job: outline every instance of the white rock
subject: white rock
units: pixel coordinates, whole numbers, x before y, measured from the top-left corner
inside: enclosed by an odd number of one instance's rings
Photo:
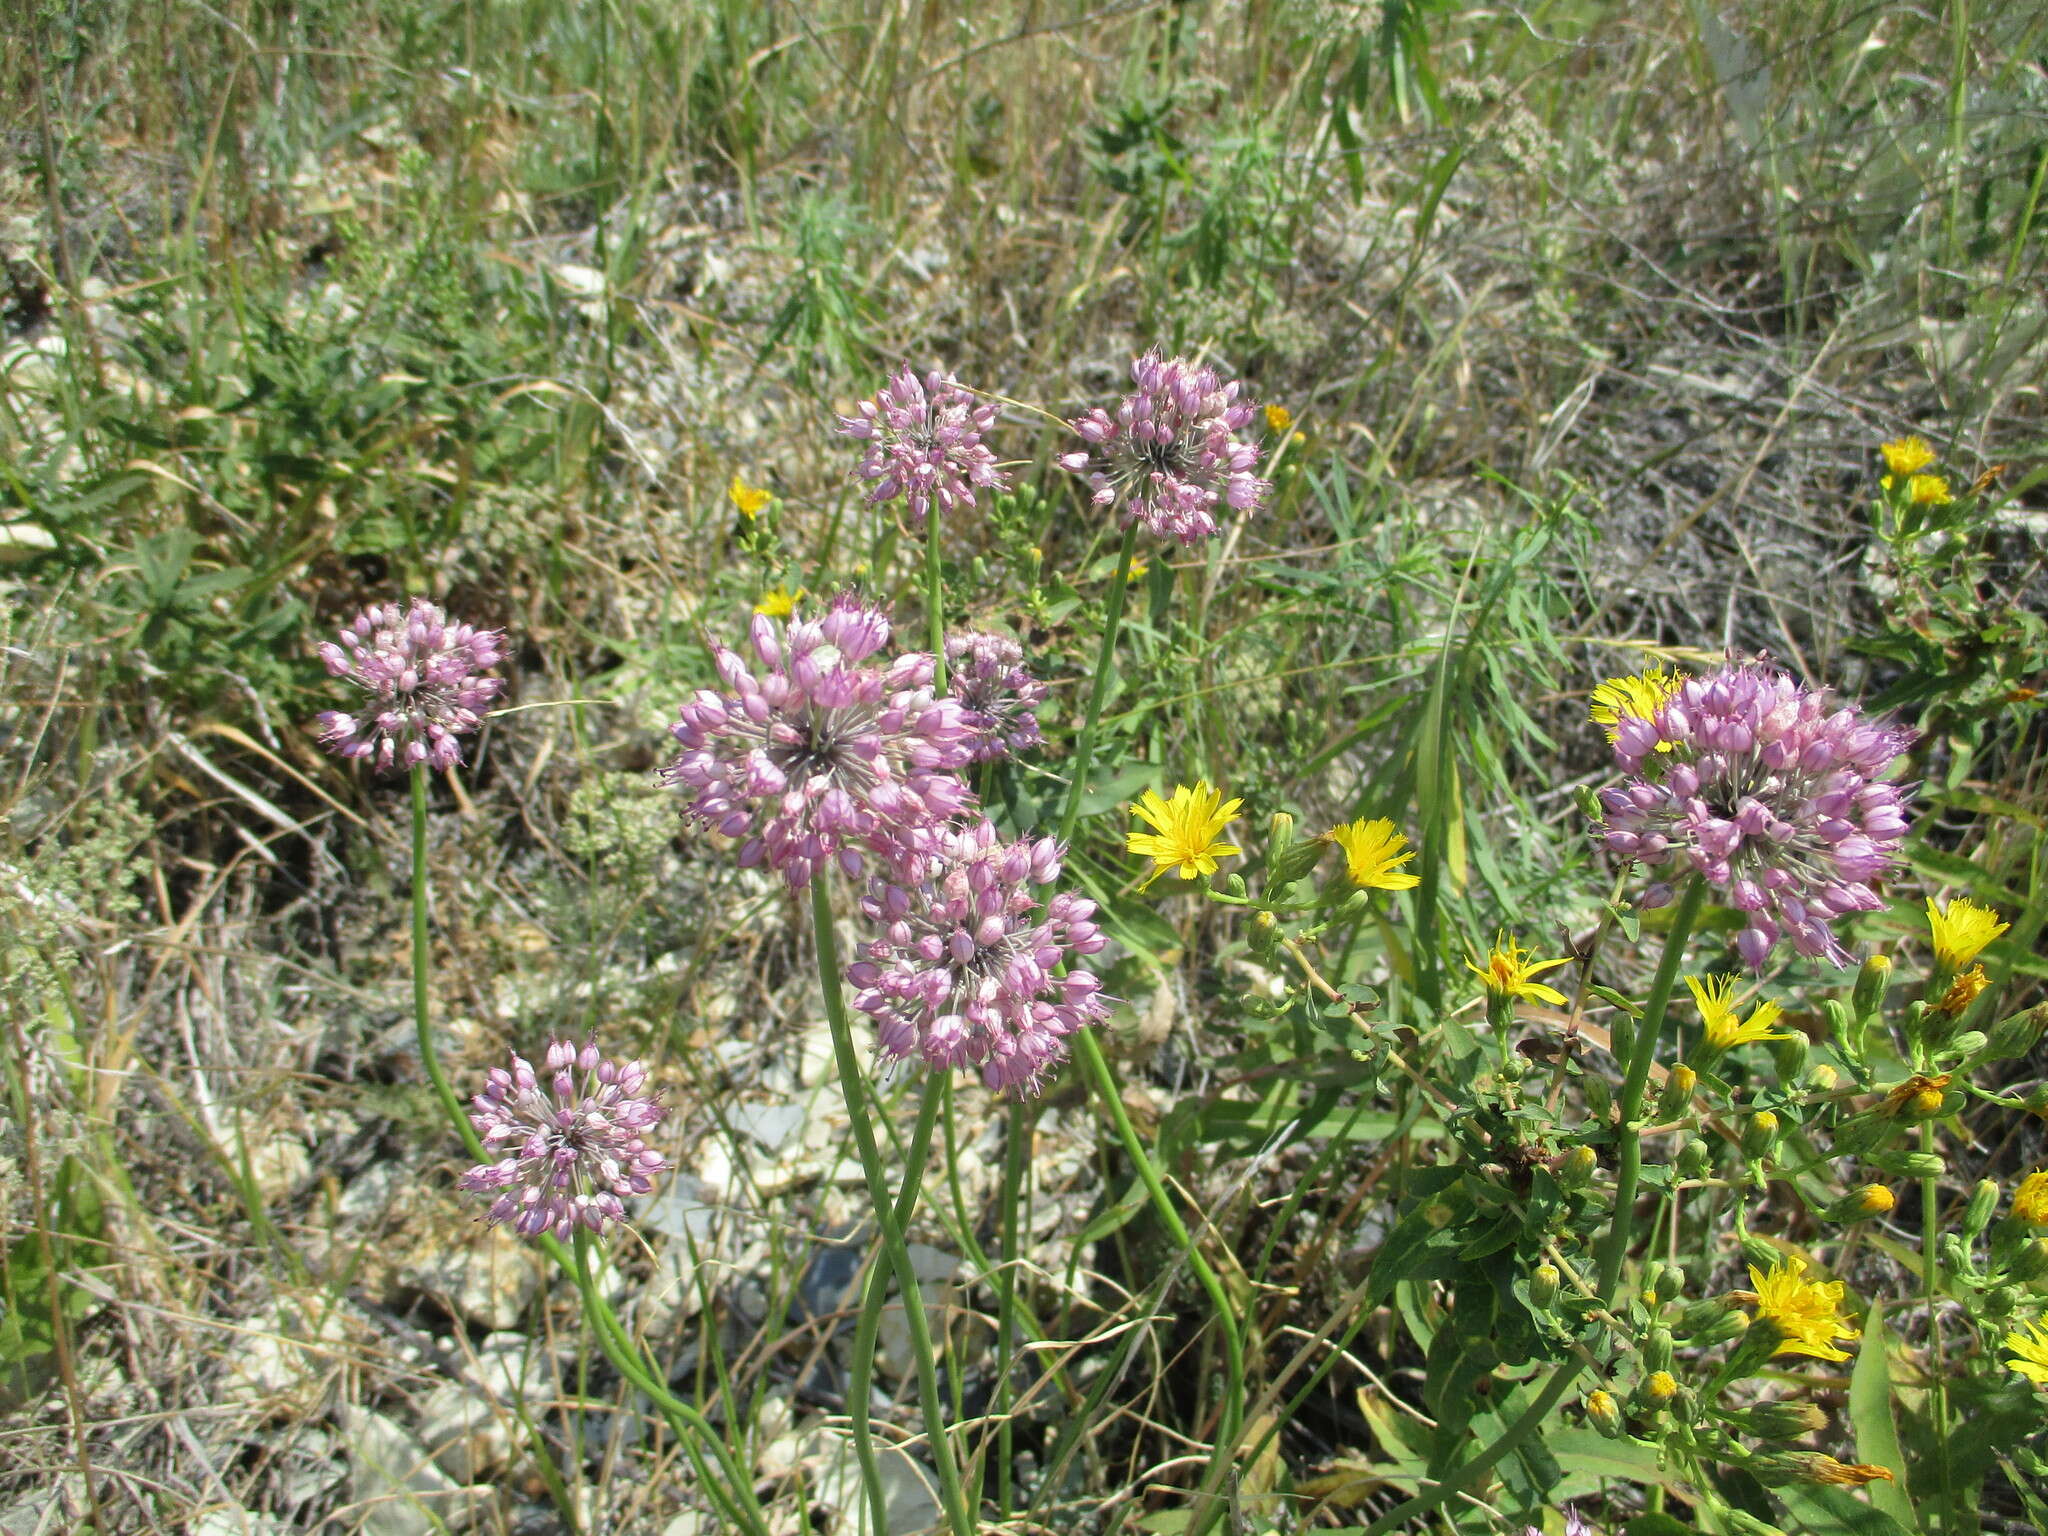
[[[400,1284],[442,1301],[465,1320],[495,1332],[514,1328],[540,1286],[539,1258],[532,1248],[498,1226],[462,1233],[453,1243],[417,1253],[400,1271]]]
[[[800,1104],[785,1103],[744,1104],[736,1106],[729,1113],[730,1122],[736,1130],[750,1136],[769,1152],[779,1151],[806,1121],[806,1111]]]
[[[346,1342],[347,1318],[339,1306],[316,1298],[277,1299],[244,1323],[235,1347],[226,1352],[226,1386],[232,1398],[257,1404],[279,1414],[300,1410],[309,1404],[338,1365],[337,1355]]]
[[[428,1393],[419,1406],[417,1434],[439,1465],[459,1482],[478,1482],[511,1464],[521,1434],[514,1405],[525,1405],[530,1413],[548,1397],[544,1371],[531,1342],[519,1333],[489,1335],[478,1348],[475,1362],[462,1381],[444,1382]]]
[[[269,1516],[252,1513],[238,1505],[230,1505],[208,1509],[193,1516],[186,1527],[188,1536],[286,1536],[288,1527]]]
[[[420,1442],[383,1414],[344,1403],[336,1414],[350,1468],[350,1496],[358,1511],[359,1529],[368,1536],[431,1536],[437,1521],[456,1531],[469,1526],[495,1494],[489,1486],[460,1486],[432,1460]]]

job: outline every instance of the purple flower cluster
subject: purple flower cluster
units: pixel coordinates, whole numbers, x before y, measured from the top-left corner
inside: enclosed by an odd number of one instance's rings
[[[321,743],[344,758],[370,758],[381,772],[423,764],[439,772],[460,761],[459,736],[477,729],[483,712],[505,687],[503,679],[478,675],[506,655],[505,634],[450,622],[439,606],[414,598],[407,610],[395,604],[371,605],[319,651],[330,673],[353,683],[367,696],[359,712],[328,711],[319,716]]]
[[[1008,482],[981,438],[994,427],[996,407],[977,398],[950,375],[932,371],[920,379],[907,363],[871,398],[858,403],[855,416],[840,418],[840,433],[865,441],[866,451],[854,473],[873,483],[865,499],[877,504],[904,497],[913,527],[922,527],[933,502],[944,512],[976,505],[975,486],[1001,490]]]
[[[1124,398],[1113,415],[1097,407],[1070,424],[1093,448],[1060,456],[1061,466],[1089,477],[1096,506],[1120,505],[1123,526],[1142,523],[1151,533],[1190,545],[1217,532],[1219,502],[1244,513],[1257,510],[1272,487],[1252,473],[1259,457],[1257,446],[1237,435],[1254,417],[1254,406],[1238,400],[1239,382],[1224,383],[1214,369],[1194,365],[1181,358],[1163,359],[1155,349],[1132,362],[1135,391]]]
[[[729,836],[745,838],[738,857],[746,867],[766,862],[797,890],[834,859],[849,875],[861,873],[863,850],[910,873],[948,820],[973,805],[973,796],[953,771],[969,762],[974,736],[961,705],[931,693],[936,659],[927,652],[905,652],[887,664],[864,665],[889,639],[891,626],[885,611],[844,594],[817,620],[793,620],[785,627],[756,614],[750,637],[761,675],[737,651],[714,645],[717,666],[729,692],[699,691],[670,731],[683,750],[666,771],[666,781],[693,794],[685,814]]]
[[[1097,953],[1106,942],[1093,921],[1094,903],[1062,891],[1044,900],[1035,889],[1059,877],[1062,852],[1052,838],[1005,842],[987,820],[948,833],[927,878],[917,883],[872,879],[862,908],[882,933],[846,972],[856,989],[855,1005],[875,1019],[880,1050],[894,1059],[918,1057],[935,1069],[976,1068],[993,1091],[1029,1094],[1065,1053],[1066,1036],[1107,1016],[1110,1006],[1095,975],[1083,969],[1057,974],[1069,957]]]
[[[595,1045],[553,1040],[546,1049],[543,1076],[515,1053],[510,1069],[492,1068],[484,1091],[473,1098],[471,1120],[486,1149],[507,1149],[502,1161],[474,1166],[459,1181],[465,1189],[498,1193],[485,1218],[492,1223],[509,1220],[523,1237],[550,1232],[566,1240],[579,1223],[593,1231],[626,1217],[622,1198],[650,1192],[654,1178],[672,1165],[645,1145],[641,1135],[665,1116],[665,1108],[643,1093],[649,1074],[639,1061],[617,1062],[602,1056]]]
[[[1888,721],[1859,719],[1856,706],[1836,704],[1826,689],[1803,689],[1779,670],[1761,663],[1730,664],[1714,675],[1683,682],[1648,719],[1623,715],[1616,723],[1615,756],[1630,779],[1600,792],[1606,820],[1600,836],[1610,852],[1679,874],[1698,872],[1749,918],[1737,941],[1745,962],[1759,970],[1775,941],[1786,936],[1803,955],[1846,963],[1848,956],[1832,931],[1835,917],[1884,904],[1872,885],[1892,867],[1907,828],[1906,802],[1912,790],[1895,782],[1893,762],[1915,739],[1913,732]],[[1660,882],[1644,893],[1645,906],[1669,901],[1672,885]]]
[[[1023,648],[1012,638],[997,634],[973,631],[948,636],[946,643],[950,695],[964,708],[973,737],[970,762],[992,761],[1038,746],[1044,741],[1035,711],[1049,693],[1046,685],[1034,678],[1023,664]]]

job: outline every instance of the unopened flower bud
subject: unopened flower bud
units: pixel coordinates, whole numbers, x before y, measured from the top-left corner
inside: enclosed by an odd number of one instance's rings
[[[1684,1272],[1679,1266],[1669,1261],[1654,1261],[1645,1271],[1642,1298],[1646,1306],[1654,1306],[1670,1302],[1680,1295],[1684,1286]]]
[[[1673,1349],[1673,1337],[1670,1331],[1661,1327],[1652,1327],[1644,1336],[1642,1348],[1643,1363],[1646,1370],[1659,1373],[1668,1371],[1672,1361]]]
[[[1674,1164],[1680,1177],[1689,1180],[1699,1180],[1708,1176],[1712,1165],[1711,1152],[1703,1140],[1695,1138],[1686,1142],[1680,1149]]]
[[[1671,1068],[1656,1107],[1658,1119],[1666,1121],[1676,1120],[1688,1112],[1697,1084],[1697,1073],[1690,1067],[1680,1064]]]
[[[2048,1277],[2048,1238],[2036,1238],[2024,1244],[2014,1256],[2010,1266],[2011,1274],[2024,1283],[2033,1284]]]
[[[1823,1062],[1813,1064],[1809,1069],[1807,1075],[1807,1086],[1815,1093],[1830,1093],[1838,1086],[1840,1074],[1832,1064]]]
[[[1967,1240],[1973,1240],[1986,1229],[1996,1209],[2000,1196],[1999,1185],[1986,1178],[1976,1186],[1959,1224],[1960,1233]]]
[[[1255,955],[1262,957],[1270,956],[1277,946],[1279,937],[1279,921],[1272,912],[1262,910],[1254,913],[1251,921],[1248,942]]]
[[[1962,1062],[1971,1062],[1986,1050],[1989,1041],[1985,1032],[1969,1029],[1954,1036],[1941,1051],[1942,1057]]]
[[[1556,1176],[1560,1185],[1567,1190],[1575,1190],[1585,1185],[1591,1178],[1597,1166],[1597,1155],[1591,1147],[1583,1144],[1575,1147],[1565,1155],[1557,1171]]]
[[[1955,1232],[1940,1233],[1936,1246],[1936,1251],[1943,1269],[1951,1274],[1967,1274],[1973,1269],[1969,1248],[1963,1239]]]
[[[1644,1378],[1637,1392],[1637,1401],[1640,1407],[1647,1411],[1655,1411],[1667,1407],[1678,1394],[1678,1386],[1676,1380],[1668,1371],[1659,1369],[1651,1372]]]
[[[1778,1247],[1753,1234],[1746,1234],[1740,1240],[1740,1247],[1746,1265],[1768,1271],[1784,1264],[1784,1254]]]
[[[1826,1429],[1829,1422],[1827,1414],[1816,1405],[1807,1402],[1779,1401],[1753,1405],[1733,1421],[1736,1427],[1759,1439],[1774,1440],[1791,1439]]]
[[[1529,1301],[1538,1311],[1547,1311],[1556,1304],[1561,1288],[1561,1274],[1557,1267],[1547,1262],[1536,1266],[1531,1273],[1528,1287]]]
[[[1635,1014],[1618,1008],[1609,1023],[1610,1049],[1617,1062],[1625,1065],[1633,1056],[1637,1027]]]
[[[1983,1295],[1981,1304],[1986,1314],[1994,1319],[2002,1320],[2011,1316],[2017,1307],[2020,1297],[2017,1289],[2009,1285],[2000,1285],[1992,1288]]]
[[[1892,963],[1888,956],[1878,952],[1866,958],[1859,971],[1852,993],[1851,1006],[1855,1014],[1864,1019],[1874,1015],[1881,1009],[1893,969]]]
[[[1783,1486],[1793,1483],[1841,1486],[1860,1486],[1876,1480],[1893,1481],[1895,1476],[1889,1469],[1871,1464],[1847,1464],[1825,1454],[1809,1452],[1776,1452],[1751,1458],[1744,1467],[1767,1486]]]
[[[1609,1438],[1619,1439],[1625,1434],[1625,1428],[1619,1406],[1610,1393],[1603,1389],[1596,1389],[1586,1395],[1584,1405],[1589,1420],[1600,1433]]]
[[[1985,1059],[1993,1062],[2021,1057],[2030,1053],[2048,1031],[2048,1003],[2042,1003],[2024,1011],[2009,1015],[1993,1026]]]
[[[1708,1348],[1740,1336],[1747,1330],[1749,1320],[1746,1314],[1724,1300],[1710,1298],[1691,1303],[1678,1318],[1676,1332],[1694,1348]]]
[[[1894,1155],[1885,1159],[1887,1166],[1893,1169],[1902,1177],[1918,1180],[1942,1177],[1946,1171],[1945,1161],[1937,1154],[1912,1152]]]
[[[2038,1085],[2027,1094],[2023,1107],[2030,1113],[2048,1118],[2048,1081]]]
[[[1890,1189],[1883,1184],[1867,1184],[1847,1192],[1829,1206],[1824,1213],[1824,1220],[1840,1223],[1850,1223],[1887,1215],[1895,1208],[1896,1200]]]
[[[1781,1082],[1791,1084],[1797,1081],[1807,1066],[1811,1050],[1811,1041],[1803,1030],[1792,1028],[1781,1038],[1770,1042],[1771,1053]]]
[[[1763,1160],[1770,1154],[1778,1135],[1778,1118],[1773,1112],[1761,1110],[1752,1113],[1745,1122],[1742,1133],[1742,1148],[1746,1156],[1753,1160]]]
[[[1283,811],[1271,817],[1267,855],[1267,891],[1277,891],[1308,875],[1318,864],[1331,845],[1322,838],[1296,840],[1293,818]]]

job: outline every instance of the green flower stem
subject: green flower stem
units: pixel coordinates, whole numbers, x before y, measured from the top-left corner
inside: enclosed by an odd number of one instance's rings
[[[769,1536],[765,1517],[754,1494],[752,1483],[738,1466],[723,1438],[695,1407],[676,1397],[650,1368],[598,1288],[590,1267],[591,1233],[579,1226],[573,1236],[573,1253],[551,1235],[541,1238],[541,1245],[569,1275],[577,1286],[586,1318],[592,1323],[599,1345],[617,1370],[659,1409],[697,1467],[701,1483],[722,1514],[756,1536]],[[726,1486],[711,1476],[701,1456],[706,1447],[718,1464]]]
[[[927,506],[925,553],[925,598],[927,610],[928,645],[935,658],[934,696],[944,695],[947,685],[947,669],[944,640],[944,589],[941,557],[939,508],[935,504]]]
[[[725,1516],[756,1536],[769,1536],[750,1481],[738,1469],[718,1434],[696,1409],[674,1397],[652,1374],[592,1281],[585,1256],[589,1233],[577,1230],[575,1255],[551,1235],[542,1235],[537,1244],[577,1285],[585,1313],[605,1354],[627,1379],[656,1403],[697,1465],[703,1486]],[[413,987],[416,1032],[423,1066],[448,1120],[478,1164],[493,1161],[452,1089],[440,1064],[430,1025],[430,950],[427,854],[428,779],[424,764],[411,769],[412,905]],[[729,1486],[722,1489],[702,1461],[701,1447],[709,1446]],[[536,1449],[544,1457],[546,1447],[537,1440]]]
[[[427,834],[428,808],[428,768],[418,763],[411,768],[411,906],[413,993],[416,1033],[422,1064],[447,1117],[477,1164],[494,1161],[481,1142],[462,1105],[452,1089],[439,1061],[430,1025],[431,963]]]
[[[1063,847],[1070,844],[1079,818],[1080,805],[1095,751],[1097,727],[1108,691],[1138,529],[1135,524],[1124,532],[1116,569],[1106,601],[1103,633],[1098,653],[1089,702],[1071,771],[1071,781],[1060,824],[1059,840]]]
[[[964,1496],[950,1440],[946,1436],[933,1351],[919,1288],[877,1147],[862,1070],[854,1050],[842,987],[827,875],[821,869],[811,883],[817,962],[843,1095],[871,1199],[882,1234],[882,1246],[902,1296],[917,1369],[921,1409],[939,1479],[942,1498],[954,1536],[974,1536],[975,1526]]]
[[[1663,1021],[1688,940],[1704,902],[1705,882],[1691,875],[1680,896],[1636,1034],[1621,1094],[1617,1185],[1609,1234],[1600,1255],[1597,1293],[1600,1311],[1611,1310],[1632,1236],[1633,1211],[1641,1173],[1642,1102]],[[1380,1536],[1466,1492],[1533,1433],[1568,1392],[1586,1365],[1584,1358],[1562,1361],[1524,1412],[1486,1450],[1447,1473],[1430,1488],[1390,1510],[1366,1528],[1362,1536]]]
[[[1158,1214],[1204,1290],[1225,1337],[1226,1396],[1221,1413],[1216,1443],[1202,1485],[1207,1495],[1230,1464],[1239,1427],[1245,1389],[1242,1333],[1231,1301],[1216,1274],[1191,1239],[1152,1160],[1137,1135],[1122,1102],[1117,1083],[1092,1029],[1081,1029],[1074,1034],[1075,1049],[1110,1116],[1123,1147],[1137,1171]],[[1199,1515],[1193,1528],[1196,1536],[1225,1508],[1220,1500],[1205,1499],[1208,1515]]]
[[[870,1402],[874,1359],[889,1278],[888,1268],[878,1262],[868,1268],[851,1360],[848,1400],[854,1446],[870,1506],[874,1533],[887,1531],[886,1503],[872,1439]],[[905,1172],[895,1207],[898,1229],[907,1228],[918,1199],[936,1117],[945,1098],[946,1073],[930,1070],[925,1076],[920,1109],[907,1154]]]
[[[1641,1172],[1642,1102],[1669,1001],[1681,967],[1685,947],[1703,905],[1706,886],[1697,874],[1689,877],[1680,896],[1643,1011],[1636,1023],[1636,1038],[1620,1096],[1616,1193],[1608,1238],[1600,1256],[1598,1295],[1602,1309],[1611,1308],[1632,1236],[1634,1208]]]
[[[997,1519],[1009,1520],[1013,1506],[1012,1470],[1014,1458],[1014,1441],[1011,1411],[1014,1394],[1015,1321],[1014,1316],[1015,1274],[1020,1255],[1020,1195],[1024,1184],[1037,1114],[1036,1105],[1014,1100],[1006,1109],[1005,1156],[999,1200],[1000,1222],[1000,1267],[997,1274],[998,1369],[994,1410],[997,1416]]]

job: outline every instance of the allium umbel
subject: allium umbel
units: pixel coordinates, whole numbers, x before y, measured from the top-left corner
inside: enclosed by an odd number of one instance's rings
[[[1096,506],[1120,505],[1123,526],[1141,523],[1153,533],[1190,546],[1218,531],[1218,503],[1241,512],[1256,511],[1272,487],[1253,473],[1259,457],[1257,447],[1237,434],[1254,419],[1255,407],[1238,399],[1239,382],[1224,383],[1213,369],[1162,357],[1154,350],[1133,361],[1131,372],[1137,391],[1125,396],[1113,415],[1097,407],[1070,424],[1093,448],[1060,456],[1063,468],[1088,475]]]
[[[1094,903],[1062,891],[1044,900],[1035,889],[1058,878],[1062,853],[1053,839],[1003,841],[985,820],[948,833],[927,879],[917,883],[875,879],[863,901],[863,910],[882,930],[863,958],[846,968],[858,1008],[874,1017],[881,1053],[898,1060],[916,1056],[935,1069],[978,1068],[990,1089],[1029,1095],[1066,1052],[1066,1036],[1109,1015],[1097,978],[1082,968],[1056,974],[1069,957],[1096,953],[1106,942],[1094,923]]]
[[[1801,954],[1844,964],[1848,958],[1831,927],[1839,915],[1883,906],[1873,884],[1891,868],[1905,835],[1910,789],[1895,782],[1894,760],[1914,741],[1914,733],[1889,721],[1860,719],[1855,705],[1837,704],[1826,689],[1805,689],[1765,663],[1745,663],[1681,684],[1647,719],[1624,715],[1615,723],[1614,755],[1632,779],[1600,792],[1606,818],[1600,837],[1610,851],[1677,876],[1697,871],[1749,919],[1736,941],[1746,963],[1759,969],[1776,940],[1788,937]],[[1663,881],[1644,892],[1643,905],[1670,901],[1673,887]]]
[[[405,611],[396,604],[372,605],[318,650],[330,673],[356,685],[366,696],[359,712],[328,711],[319,716],[321,744],[345,758],[370,758],[381,772],[423,764],[440,772],[461,761],[457,738],[478,728],[484,711],[506,686],[502,679],[478,675],[506,655],[504,633],[450,622],[439,606],[416,598]]]
[[[643,1093],[649,1074],[639,1061],[616,1062],[601,1055],[596,1045],[554,1040],[547,1049],[541,1074],[515,1053],[510,1068],[491,1068],[484,1092],[474,1097],[470,1119],[486,1148],[509,1153],[499,1162],[472,1167],[459,1181],[465,1189],[498,1193],[485,1218],[492,1223],[510,1220],[522,1236],[551,1232],[566,1240],[578,1224],[595,1231],[626,1216],[623,1198],[650,1192],[654,1178],[672,1165],[646,1145],[641,1134],[664,1117],[665,1108]]]
[[[700,690],[670,729],[683,750],[666,771],[666,781],[692,794],[684,814],[731,837],[744,837],[739,862],[772,866],[796,890],[833,859],[850,875],[861,872],[863,851],[896,866],[912,866],[948,821],[974,801],[953,771],[970,761],[974,735],[958,701],[932,697],[935,657],[923,652],[904,653],[887,664],[863,665],[888,642],[891,624],[883,611],[849,596],[835,599],[823,616],[782,625],[763,615],[754,617],[750,642],[761,676],[739,652],[714,645],[716,664],[729,693]]]
[[[977,398],[951,375],[933,371],[921,378],[906,364],[871,398],[858,403],[855,416],[840,418],[839,432],[864,441],[867,449],[854,474],[872,483],[865,499],[879,505],[901,496],[906,501],[912,526],[921,528],[934,501],[943,512],[976,505],[975,487],[1002,490],[1008,482],[981,438],[995,426],[996,405]]]
[[[949,691],[964,709],[973,738],[970,762],[993,761],[1041,745],[1043,738],[1035,713],[1049,690],[1023,666],[1023,649],[1014,639],[994,633],[970,632],[949,636],[946,642]]]

